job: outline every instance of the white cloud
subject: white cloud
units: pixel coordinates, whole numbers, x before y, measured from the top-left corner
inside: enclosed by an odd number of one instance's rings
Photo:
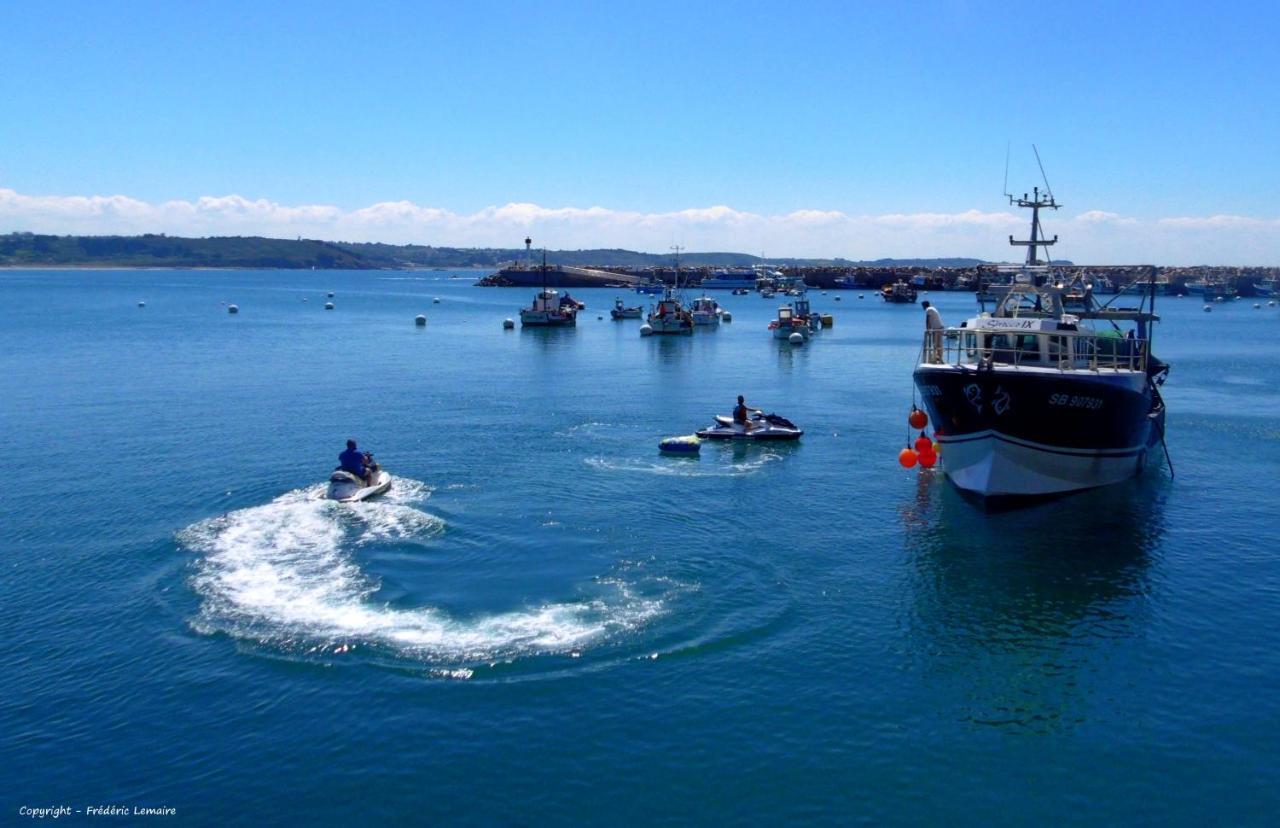
[[[1008,235],[1024,236],[1028,217],[1007,211],[992,212],[851,214],[808,208],[777,215],[757,214],[722,205],[652,213],[611,209],[602,206],[549,208],[530,203],[511,203],[464,213],[397,200],[350,210],[330,205],[289,205],[232,195],[151,203],[124,196],[35,196],[0,188],[0,230],[66,234],[254,235],[460,246],[519,247],[527,234],[551,248],[615,247],[664,252],[675,242],[695,251],[766,251],[769,255],[850,258],[972,256],[990,259],[1015,259],[1022,253],[1007,246]],[[1184,264],[1280,264],[1280,219],[1226,215],[1142,220],[1094,209],[1072,217],[1046,216],[1046,230],[1063,238],[1053,255],[1081,262]]]

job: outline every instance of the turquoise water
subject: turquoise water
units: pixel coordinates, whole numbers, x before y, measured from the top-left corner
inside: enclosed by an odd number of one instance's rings
[[[1175,478],[1159,468],[1130,483],[1004,514],[979,513],[937,475],[898,468],[922,313],[849,292],[812,297],[836,325],[800,349],[773,341],[764,330],[777,302],[721,295],[735,321],[688,339],[640,339],[637,323],[607,319],[615,290],[573,291],[589,304],[577,330],[501,330],[532,291],[476,288],[449,273],[0,271],[0,425],[11,446],[10,493],[0,500],[4,574],[0,582],[0,805],[169,805],[194,822],[347,824],[367,818],[485,823],[823,820],[886,823],[1267,823],[1278,810],[1280,574],[1275,474],[1280,465],[1280,311],[1243,300],[1205,314],[1196,300],[1163,300],[1157,352],[1174,366],[1166,392]],[[798,446],[705,446],[699,459],[659,457],[657,440],[701,428],[742,394],[807,429]],[[347,507],[313,499],[348,435],[372,449],[398,481],[383,500]],[[948,322],[971,313],[971,294],[933,294]]]

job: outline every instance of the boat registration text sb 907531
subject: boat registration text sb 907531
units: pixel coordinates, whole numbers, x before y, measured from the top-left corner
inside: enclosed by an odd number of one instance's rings
[[[1056,393],[1049,396],[1049,404],[1055,406],[1062,406],[1092,410],[1097,410],[1103,407],[1103,399],[1099,398],[1061,393]]]

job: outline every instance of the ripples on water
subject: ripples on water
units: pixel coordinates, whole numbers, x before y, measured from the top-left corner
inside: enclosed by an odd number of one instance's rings
[[[1276,631],[1280,398],[1255,378],[1277,375],[1274,313],[1168,304],[1159,353],[1171,363],[1169,437],[1178,477],[1157,469],[1141,480],[1021,510],[989,515],[961,499],[940,474],[898,469],[919,310],[812,296],[837,325],[797,350],[766,334],[776,303],[729,295],[734,323],[684,339],[640,339],[636,324],[585,319],[576,331],[501,331],[528,291],[485,290],[425,273],[386,283],[360,274],[1,273],[0,421],[33,493],[0,499],[6,570],[0,644],[12,669],[0,675],[11,745],[0,749],[11,786],[51,799],[134,794],[184,802],[265,806],[307,780],[295,821],[511,820],[510,801],[531,821],[598,821],[601,795],[618,821],[674,821],[669,802],[689,808],[686,821],[778,822],[846,814],[878,822],[951,822],[935,803],[965,803],[969,822],[1048,821],[1078,805],[1081,821],[1246,821],[1274,811]],[[698,458],[660,456],[657,441],[705,426],[741,394],[806,426],[799,446],[704,445]],[[346,436],[359,436],[398,479],[388,497],[352,506],[319,501],[316,485]],[[972,310],[971,296],[934,296],[948,322]],[[612,305],[614,290],[583,294],[593,309]],[[337,289],[337,311],[321,310],[325,291]]]

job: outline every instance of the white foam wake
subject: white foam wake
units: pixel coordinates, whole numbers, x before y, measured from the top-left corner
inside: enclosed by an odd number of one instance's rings
[[[718,465],[714,460],[700,462],[698,457],[670,457],[653,460],[631,459],[615,460],[597,456],[584,458],[585,466],[604,471],[636,473],[681,477],[739,477],[757,473],[770,463],[782,459],[780,454],[762,453],[749,460]]]
[[[359,568],[350,553],[360,544],[430,538],[443,531],[443,521],[409,504],[430,494],[424,485],[397,478],[389,497],[357,504],[340,504],[318,498],[319,488],[296,490],[267,503],[193,524],[179,534],[180,543],[200,555],[192,584],[204,600],[197,626],[201,631],[225,633],[290,649],[312,649],[319,643],[355,641],[385,647],[402,656],[452,662],[502,659],[529,653],[572,651],[640,625],[662,611],[661,599],[636,597],[625,583],[611,579],[598,582],[607,596],[568,602],[552,603],[463,620],[435,607],[393,608],[370,600],[379,584]]]

